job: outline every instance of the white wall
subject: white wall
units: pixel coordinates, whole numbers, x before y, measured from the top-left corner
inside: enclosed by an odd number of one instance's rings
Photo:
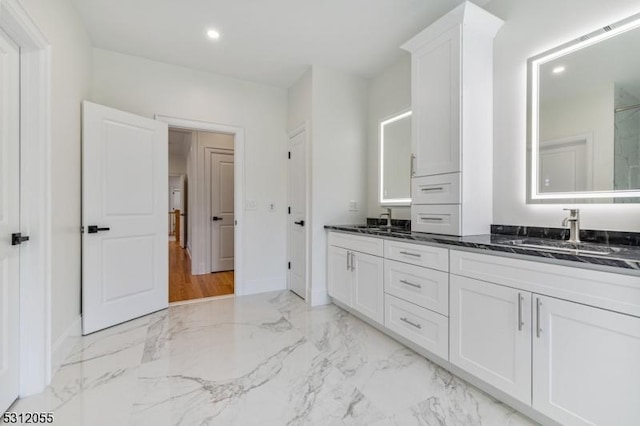
[[[368,148],[367,193],[368,202],[366,208],[367,217],[378,217],[382,211],[379,200],[379,125],[382,120],[403,111],[411,108],[411,57],[409,53],[404,53],[403,57],[397,62],[369,81],[368,120],[368,131],[367,144]],[[410,207],[393,207],[393,218],[400,219],[410,219]],[[406,158],[407,168],[410,160]]]
[[[51,83],[52,91],[51,95],[52,127],[51,144],[52,232],[52,247],[51,270],[52,281],[51,296],[52,314],[51,335],[54,352],[67,334],[76,325],[80,312],[80,236],[81,146],[81,102],[89,98],[92,54],[89,38],[73,5],[67,0],[20,0],[23,6],[50,43],[52,54]]]
[[[367,81],[341,72],[313,66],[312,81],[311,203],[311,304],[326,303],[326,231],[323,225],[332,224],[356,224],[364,222],[366,215],[365,208],[367,201],[366,181],[367,171]],[[361,207],[358,212],[349,211],[349,200],[357,201]]]
[[[168,170],[170,175],[179,175],[186,174],[187,170],[187,159],[181,155],[175,154],[170,153],[168,159],[169,163]]]
[[[299,127],[312,118],[312,77],[313,71],[310,67],[299,79],[295,84],[288,89],[288,126],[287,130],[291,131]]]
[[[246,155],[245,161],[246,199],[257,201],[257,211],[245,211],[244,235],[245,287],[248,291],[266,291],[286,288],[286,218],[285,213],[286,191],[286,161],[285,156],[287,116],[286,90],[247,82],[181,67],[99,49],[93,49],[94,70],[92,84],[94,102],[149,117],[157,114],[242,127],[245,129]],[[277,213],[268,213],[267,208],[268,202],[275,202],[278,208]]]
[[[526,60],[530,57],[640,11],[637,0],[618,0],[614,2],[604,2],[600,0],[492,0],[485,8],[506,21],[495,38],[494,53],[494,192],[493,223],[519,225],[558,227],[565,214],[561,209],[569,205],[527,205],[525,188],[526,182]],[[581,204],[581,226],[586,229],[603,229],[640,232],[640,205],[593,205]]]

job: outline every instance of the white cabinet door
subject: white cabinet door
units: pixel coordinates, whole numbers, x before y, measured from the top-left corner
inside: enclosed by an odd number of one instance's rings
[[[462,277],[450,275],[450,361],[465,370],[526,404],[531,404],[531,294],[523,291]]]
[[[539,323],[535,324],[535,336],[533,340],[533,408],[564,425],[601,425],[634,426],[640,424],[640,318],[629,316],[548,297],[534,295],[534,307],[539,313]]]
[[[383,272],[383,258],[356,252],[351,252],[352,272],[352,301],[354,309],[381,324],[384,322],[384,305]]]
[[[352,298],[351,285],[350,255],[347,250],[339,247],[329,246],[328,251],[328,292],[331,297],[347,306],[351,306],[351,296]]]
[[[413,133],[412,142],[415,161],[414,176],[460,172],[460,110],[461,94],[460,90],[461,74],[461,26],[455,26],[421,48],[412,53],[412,102],[413,112],[412,127]]]

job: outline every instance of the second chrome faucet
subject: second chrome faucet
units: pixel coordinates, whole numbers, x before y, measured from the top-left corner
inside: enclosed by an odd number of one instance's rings
[[[570,232],[569,242],[578,243],[580,242],[580,216],[579,209],[563,209],[566,211],[570,211],[569,216],[562,220],[562,226],[566,227],[568,224]]]

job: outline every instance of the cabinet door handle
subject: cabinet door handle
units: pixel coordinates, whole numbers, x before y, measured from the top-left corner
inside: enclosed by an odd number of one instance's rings
[[[355,253],[351,252],[351,271],[355,271]]]
[[[418,324],[413,322],[409,320],[405,317],[401,317],[400,320],[416,328],[421,329],[421,324]]]
[[[442,187],[437,187],[421,188],[421,191],[425,192],[434,191],[443,191],[444,189],[444,187],[440,186]]]
[[[346,259],[347,263],[347,267],[346,265],[348,271],[349,271],[351,267],[350,262],[350,258],[351,254],[348,250],[347,252],[347,256]]]
[[[541,314],[541,309],[542,303],[540,299],[541,298],[536,298],[536,334],[539,339],[542,331],[541,326],[541,318],[540,320]]]
[[[411,154],[410,159],[410,170],[411,176],[415,176],[415,170],[414,165],[416,157],[415,154]]]
[[[523,325],[522,316],[522,304],[523,298],[521,294],[519,292],[518,294],[518,330],[521,331],[524,324]]]
[[[399,282],[404,284],[410,286],[421,289],[422,287],[421,285],[412,283],[405,280],[400,280]]]
[[[400,251],[399,253],[405,255],[407,255],[415,257],[421,257],[421,254],[413,253],[404,251]]]

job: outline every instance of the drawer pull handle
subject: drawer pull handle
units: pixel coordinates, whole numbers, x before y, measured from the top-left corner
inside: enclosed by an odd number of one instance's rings
[[[415,323],[409,320],[405,317],[401,317],[400,320],[416,328],[420,329],[422,328],[420,324]]]
[[[443,191],[444,189],[444,187],[432,187],[428,188],[421,188],[421,191],[425,192],[434,191]]]
[[[400,280],[400,283],[417,288],[422,288],[422,286],[421,285],[412,283],[405,280]]]
[[[408,252],[404,251],[400,251],[400,254],[407,255],[415,257],[421,257],[421,254]]]
[[[443,221],[443,218],[435,217],[421,217],[420,219],[424,221]]]

